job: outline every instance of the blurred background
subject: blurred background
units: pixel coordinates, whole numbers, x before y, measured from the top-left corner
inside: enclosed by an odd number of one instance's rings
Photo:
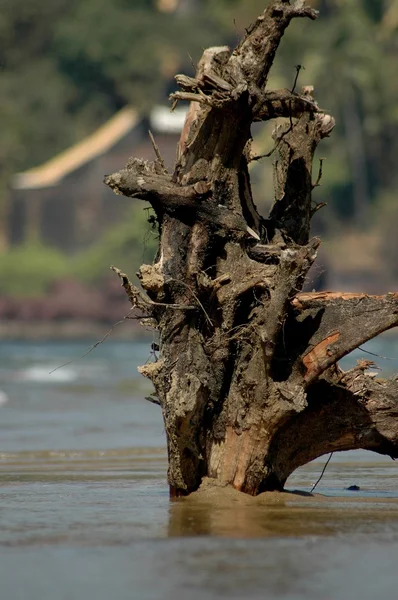
[[[389,599],[396,596],[396,560],[398,532],[397,469],[391,458],[360,452],[335,456],[317,490],[330,496],[346,496],[356,503],[355,484],[368,505],[309,505],[309,509],[245,505],[195,507],[195,503],[168,503],[167,464],[161,409],[143,398],[152,392],[148,381],[138,375],[136,366],[157,357],[135,320],[123,320],[131,308],[117,278],[109,268],[113,263],[133,277],[140,263],[152,261],[157,241],[145,204],[115,195],[102,183],[104,175],[122,167],[130,156],[153,158],[148,129],[152,131],[167,163],[172,166],[185,110],[181,105],[171,114],[168,99],[177,72],[192,74],[205,46],[237,44],[249,23],[264,10],[267,0],[0,0],[0,104],[1,126],[0,163],[0,571],[3,600],[68,598],[146,600],[185,597],[208,599],[245,596],[305,599],[334,598]],[[269,87],[292,87],[298,63],[302,66],[297,87],[313,83],[319,105],[337,117],[334,134],[321,144],[314,166],[315,180],[320,157],[325,157],[321,186],[315,190],[314,200],[329,203],[314,218],[314,232],[323,238],[320,257],[306,288],[380,292],[397,289],[398,145],[398,0],[312,0],[322,15],[316,23],[300,20],[292,23],[277,55]],[[272,157],[254,163],[252,174],[255,201],[265,215],[273,200]],[[366,344],[385,376],[398,371],[398,337],[386,334]],[[310,490],[319,477],[325,457],[298,470],[287,483],[289,488]],[[255,151],[266,154],[272,147],[272,122],[254,130]],[[363,354],[360,348],[341,363],[350,368]],[[96,344],[121,320],[104,344]]]
[[[183,72],[191,76],[205,46],[227,44],[235,47],[246,27],[266,6],[262,0],[0,0],[0,96],[2,135],[0,154],[0,332],[3,338],[34,337],[93,337],[126,315],[130,307],[109,267],[112,263],[133,275],[140,263],[152,260],[157,237],[148,222],[149,210],[141,203],[113,195],[102,182],[103,176],[123,166],[130,155],[150,159],[153,153],[147,134],[151,129],[169,165],[173,165],[176,145],[184,118],[184,106],[170,114],[168,96],[175,88],[173,74]],[[269,87],[292,87],[298,63],[302,66],[297,87],[313,83],[319,105],[335,115],[337,125],[332,137],[321,144],[316,158],[325,157],[321,186],[315,190],[315,200],[329,203],[314,218],[314,232],[324,239],[319,261],[306,287],[378,293],[396,288],[398,276],[397,191],[398,119],[398,80],[396,73],[398,42],[398,0],[311,0],[321,15],[316,23],[304,20],[293,22],[282,43],[273,68]],[[264,214],[272,202],[272,157],[258,162],[252,170],[255,200]],[[270,123],[255,129],[255,150],[266,153],[272,146]],[[138,335],[139,329],[130,321],[114,333],[121,336]]]

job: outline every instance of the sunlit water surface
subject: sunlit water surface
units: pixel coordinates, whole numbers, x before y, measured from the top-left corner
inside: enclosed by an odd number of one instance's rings
[[[316,490],[323,495],[312,499],[293,494],[276,503],[192,501],[169,501],[166,480],[165,438],[159,408],[144,399],[152,389],[136,372],[136,367],[149,359],[149,344],[105,342],[84,358],[49,374],[52,369],[83,354],[89,343],[2,343],[0,349],[0,600],[128,600],[245,598],[280,598],[292,600],[387,599],[398,598],[398,469],[392,459],[363,452],[335,454]],[[394,360],[375,358],[385,375],[398,370],[398,339],[387,335],[364,347]],[[325,462],[326,456],[294,473],[287,484],[289,488],[308,492],[319,476]],[[345,360],[346,367],[365,354],[359,353]],[[347,491],[352,484],[360,487],[360,491]]]

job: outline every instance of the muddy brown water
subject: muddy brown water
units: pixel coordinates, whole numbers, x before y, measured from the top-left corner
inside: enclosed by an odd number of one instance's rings
[[[300,493],[270,494],[253,499],[230,490],[207,488],[185,500],[169,501],[166,480],[165,438],[159,409],[143,399],[151,389],[136,373],[136,366],[148,360],[148,344],[107,342],[86,357],[48,375],[53,368],[83,353],[89,343],[0,343],[0,600],[117,600],[259,598],[295,600],[398,599],[398,468],[391,459],[364,452],[334,454],[314,497],[306,495],[322,470],[326,456],[295,472],[286,486]],[[395,360],[376,359],[385,373],[398,370],[398,338],[386,336],[365,347]],[[347,358],[346,365],[352,363],[359,355]],[[355,492],[346,489],[353,485],[361,487]]]

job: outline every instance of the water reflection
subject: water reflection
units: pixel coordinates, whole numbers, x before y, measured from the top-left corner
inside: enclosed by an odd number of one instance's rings
[[[239,538],[290,537],[314,535],[320,536],[353,533],[357,534],[387,529],[398,534],[398,500],[373,501],[363,498],[353,500],[322,496],[306,496],[301,493],[281,494],[265,494],[255,499],[243,497],[229,491],[217,489],[173,502],[170,507],[168,536],[207,536]]]

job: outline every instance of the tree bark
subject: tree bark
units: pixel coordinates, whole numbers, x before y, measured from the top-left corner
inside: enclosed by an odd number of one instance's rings
[[[336,361],[363,342],[398,323],[398,295],[378,296],[300,293],[319,246],[319,240],[310,238],[310,219],[318,207],[313,201],[312,163],[316,147],[333,129],[334,119],[319,108],[309,86],[300,94],[289,90],[267,91],[267,79],[280,39],[293,17],[316,18],[317,13],[302,1],[272,0],[232,54],[226,46],[205,50],[195,77],[175,76],[181,90],[171,95],[174,103],[187,99],[191,104],[178,147],[178,157],[173,175],[168,174],[156,146],[156,160],[150,163],[133,158],[125,168],[104,180],[117,193],[149,202],[155,211],[161,237],[155,264],[141,266],[139,276],[145,294],[131,285],[126,275],[117,270],[131,302],[159,332],[159,358],[139,370],[154,383],[157,400],[162,409],[168,446],[170,492],[174,497],[196,491],[204,475],[232,485],[237,489],[253,495],[265,490],[282,489],[288,475],[298,466],[333,449],[366,448],[395,457],[398,453],[396,383],[375,381],[363,372],[367,364],[360,365],[360,370],[342,373]],[[252,198],[248,165],[251,160],[251,123],[280,117],[286,120],[275,128],[275,202],[268,218],[261,217]]]

